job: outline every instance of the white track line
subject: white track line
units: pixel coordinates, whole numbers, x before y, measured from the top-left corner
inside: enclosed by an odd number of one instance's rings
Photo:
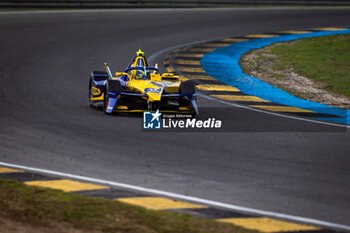
[[[17,8],[21,10],[17,11],[16,7],[12,9],[8,8],[8,11],[0,11],[0,15],[23,14],[40,14],[45,13],[43,14],[58,13],[97,13],[120,12],[164,12],[169,11],[173,12],[176,11],[180,12],[193,11],[248,11],[253,10],[257,11],[270,10],[311,10],[309,9],[316,10],[335,10],[339,9],[342,10],[346,9],[350,9],[350,6],[326,6],[328,7],[322,6],[287,6],[265,7],[260,7],[248,6],[246,7],[239,7],[217,8],[199,8],[201,7],[195,8],[133,8],[117,9],[119,8],[111,9],[82,9],[84,8],[78,9],[59,9],[53,10],[47,9],[37,10],[33,10],[22,8]],[[3,8],[2,10],[7,10]]]
[[[172,198],[184,200],[198,203],[210,206],[223,208],[237,211],[241,211],[247,213],[261,215],[283,219],[288,220],[317,225],[322,227],[331,228],[342,230],[350,231],[350,226],[329,222],[310,218],[297,216],[275,212],[262,210],[229,204],[200,198],[158,190],[139,186],[116,182],[94,178],[77,175],[61,172],[19,165],[2,162],[0,162],[1,167],[2,166],[36,172],[57,176],[96,183],[116,187],[123,188],[131,190],[139,191],[151,194],[166,196]]]
[[[334,123],[326,122],[315,120],[298,117],[281,114],[273,112],[270,112],[259,109],[252,108],[248,106],[238,104],[218,99],[199,93],[197,93],[197,95],[207,99],[219,102],[225,104],[230,105],[236,107],[242,108],[254,111],[263,113],[277,116],[287,118],[305,121],[315,123],[327,125],[332,126],[347,128],[350,128],[350,125],[345,125]]]

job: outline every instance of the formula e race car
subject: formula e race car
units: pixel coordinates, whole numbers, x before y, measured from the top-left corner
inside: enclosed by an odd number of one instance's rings
[[[149,67],[143,52],[139,50],[124,72],[118,72],[113,75],[107,63],[104,64],[106,71],[92,71],[89,86],[89,100],[90,106],[98,107],[102,107],[105,113],[109,114],[115,112],[133,112],[154,111],[180,113],[186,113],[194,115],[198,114],[195,89],[194,84],[190,81],[181,82],[179,77],[171,73],[164,73],[160,75],[157,66],[153,67]]]

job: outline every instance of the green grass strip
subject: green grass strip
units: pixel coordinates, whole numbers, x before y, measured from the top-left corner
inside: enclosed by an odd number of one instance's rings
[[[229,233],[255,233],[255,231],[248,230],[232,225],[194,217],[188,214],[179,214],[163,211],[158,211],[148,210],[144,208],[130,205],[116,201],[100,198],[96,198],[69,193],[67,193],[57,190],[27,186],[22,183],[6,179],[0,179],[0,224],[1,218],[10,220],[20,224],[25,224],[39,228],[42,227],[61,227],[64,233],[67,226],[87,232],[117,232],[150,233],[156,232],[165,233],[169,232],[176,233],[184,232],[189,233],[216,232]]]
[[[301,39],[296,41],[278,44],[271,47],[271,53],[278,56],[279,60],[272,69],[281,70],[291,67],[295,69],[297,73],[313,80],[326,84],[324,89],[331,92],[346,96],[350,96],[350,35],[335,35],[322,37]]]

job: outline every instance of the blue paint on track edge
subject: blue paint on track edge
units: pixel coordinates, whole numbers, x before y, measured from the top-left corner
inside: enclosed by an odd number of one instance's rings
[[[266,100],[277,103],[294,107],[305,109],[319,113],[334,115],[338,116],[340,118],[315,118],[315,119],[331,121],[339,123],[348,124],[350,123],[350,117],[349,110],[341,109],[318,103],[298,98],[284,91],[265,82],[251,76],[244,74],[239,64],[240,57],[244,54],[254,49],[258,49],[270,45],[274,43],[290,41],[305,38],[317,37],[350,33],[350,29],[344,29],[346,30],[332,31],[321,31],[301,34],[283,35],[267,38],[254,39],[235,43],[227,47],[219,48],[203,56],[200,62],[201,66],[205,70],[207,74],[229,85],[236,87],[241,91],[247,94],[259,97]]]

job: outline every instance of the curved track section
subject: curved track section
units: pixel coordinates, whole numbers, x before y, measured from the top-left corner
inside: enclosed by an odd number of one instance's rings
[[[272,31],[293,30],[302,28],[338,26],[348,25],[350,20],[350,9],[258,9],[238,10],[156,10],[83,12],[79,13],[0,14],[0,36],[1,102],[0,161],[19,164],[120,182],[254,208],[319,219],[349,225],[350,186],[349,182],[350,150],[349,143],[350,135],[346,132],[302,133],[302,129],[321,127],[313,123],[288,119],[240,108],[234,109],[237,128],[252,128],[256,125],[267,124],[277,132],[242,131],[227,133],[146,133],[141,131],[141,118],[132,116],[107,116],[87,105],[87,88],[90,71],[101,69],[104,61],[108,61],[114,71],[123,69],[138,48],[142,48],[149,55],[161,50],[189,42]],[[224,104],[203,98],[198,98],[199,105],[203,107],[220,107]],[[294,132],[278,132],[279,128],[288,125]],[[164,59],[161,55],[157,62],[161,64]]]
[[[167,55],[164,65],[169,72],[174,72],[184,80],[190,79],[197,85],[197,89],[209,98],[216,98],[222,102],[227,102],[251,109],[260,109],[281,114],[285,113],[294,115],[293,118],[300,117],[309,117],[346,124],[350,118],[346,115],[349,111],[298,98],[284,91],[258,79],[243,73],[239,63],[242,55],[252,50],[267,46],[273,43],[295,40],[302,38],[350,33],[350,29],[344,28],[317,28],[319,29],[280,32],[250,35],[239,37],[232,37],[209,41],[179,48]],[[336,125],[335,124],[318,121],[321,124]],[[348,126],[339,124],[339,128]],[[298,118],[302,121],[307,119]]]

